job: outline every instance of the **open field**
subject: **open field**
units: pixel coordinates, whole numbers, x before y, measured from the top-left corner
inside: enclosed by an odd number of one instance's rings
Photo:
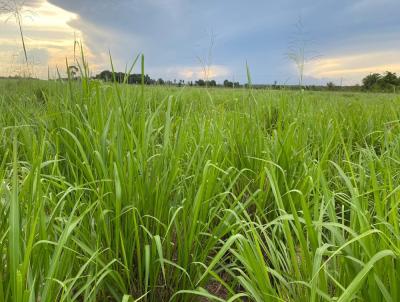
[[[39,81],[0,81],[0,301],[258,301],[400,301],[400,99],[398,95],[378,94],[320,93],[238,89],[211,89],[126,86],[85,80],[81,83],[62,83]]]

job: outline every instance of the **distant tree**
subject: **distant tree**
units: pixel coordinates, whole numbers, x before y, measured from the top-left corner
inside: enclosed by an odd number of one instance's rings
[[[98,79],[108,82],[106,81],[111,81],[112,79],[112,72],[107,70],[103,71],[94,78]]]
[[[379,81],[380,90],[389,92],[393,91],[394,93],[396,90],[396,86],[400,85],[399,84],[399,81],[397,77],[396,73],[390,72],[391,71],[386,71]]]
[[[328,90],[334,90],[335,86],[335,84],[334,83],[330,81],[330,82],[327,83],[327,86]]]
[[[381,77],[382,76],[378,73],[374,73],[369,75],[364,78],[363,78],[362,82],[363,84],[363,88],[366,90],[370,90],[377,86],[379,81],[380,81]]]
[[[146,74],[144,77],[144,84],[149,85],[151,85],[155,83],[155,80],[151,79],[151,78],[150,76]]]
[[[141,80],[142,76],[141,74],[131,74],[127,75],[126,73],[120,72],[113,72],[106,70],[105,70],[96,75],[95,78],[98,79],[105,81],[115,81],[119,83],[123,83],[125,82],[128,84],[141,84]],[[152,79],[149,75],[145,75],[144,78],[144,83],[147,85],[154,85],[158,83],[162,85],[166,82],[160,78],[159,80]]]
[[[129,74],[128,83],[131,84],[140,84],[141,82],[141,74],[131,74],[130,76]],[[146,81],[146,78],[145,79]]]
[[[118,83],[123,83],[125,76],[125,74],[121,72],[116,72],[113,74],[113,78],[115,78],[115,81]],[[129,76],[128,79],[129,81]]]
[[[234,85],[231,81],[227,80],[226,81],[225,79],[223,83],[224,87],[229,88],[233,88],[233,84]]]
[[[384,83],[392,85],[398,85],[398,79],[396,73],[390,72],[391,71],[386,71],[384,75],[381,79]]]
[[[207,86],[210,87],[216,87],[217,85],[216,81],[215,80],[211,80],[207,82]]]
[[[202,79],[197,80],[195,83],[197,86],[205,86],[206,84],[206,82]]]

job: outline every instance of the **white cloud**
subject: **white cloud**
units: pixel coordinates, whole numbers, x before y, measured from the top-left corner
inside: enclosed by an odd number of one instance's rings
[[[193,67],[181,67],[177,69],[178,75],[185,79],[196,79],[209,77],[207,78],[212,79],[219,79],[226,76],[230,75],[231,71],[227,67],[219,65],[212,65],[208,67],[195,66]]]
[[[81,35],[80,31],[75,29],[68,24],[79,17],[75,14],[64,10],[43,0],[30,0],[25,2],[25,5],[22,10],[23,22],[23,30],[29,62],[33,69],[30,73],[41,78],[46,78],[48,73],[48,68],[55,71],[57,65],[61,70],[64,69],[66,57],[73,57],[74,38],[80,39]],[[0,32],[0,76],[19,74],[24,68],[25,64],[19,30],[15,21],[10,15],[2,14],[0,18],[2,29]],[[86,52],[90,57],[90,51]]]
[[[363,53],[326,57],[322,58],[316,61],[310,62],[307,67],[307,75],[316,77],[334,79],[344,78],[350,84],[358,83],[361,78],[370,73],[378,72],[382,73],[388,70],[394,72],[400,72],[400,50],[394,50],[390,51],[365,52]]]
[[[150,68],[150,75],[153,77],[166,77],[167,79],[188,80],[194,80],[203,79],[207,78],[206,73],[208,73],[208,79],[210,80],[212,79],[220,81],[224,79],[228,78],[232,75],[232,71],[228,67],[221,65],[212,65],[205,69],[201,66],[171,66],[163,68]]]

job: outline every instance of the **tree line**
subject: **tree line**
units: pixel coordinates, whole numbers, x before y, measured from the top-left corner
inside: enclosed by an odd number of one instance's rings
[[[241,87],[240,82],[233,82],[228,80],[224,80],[222,84],[218,84],[215,80],[207,80],[199,79],[195,81],[176,80],[165,80],[161,78],[157,79],[152,79],[149,75],[145,74],[143,79],[145,85],[170,85],[181,86],[186,85],[190,86],[211,87],[223,86],[229,88],[234,88]],[[107,82],[114,82],[132,84],[142,84],[142,74],[126,74],[122,72],[112,72],[108,70],[105,70],[96,75],[94,78],[100,80]]]
[[[393,72],[387,71],[383,74],[375,73],[370,74],[362,79],[362,88],[367,91],[382,92],[396,92],[396,91],[400,86],[400,77],[399,77]]]
[[[297,85],[278,85],[276,80],[273,84],[260,84],[252,85],[253,88],[258,89],[273,89],[277,90],[282,89],[300,89],[318,91],[324,90],[339,91],[360,91],[383,92],[396,92],[400,86],[400,76],[398,77],[395,72],[386,71],[384,74],[375,73],[369,74],[362,79],[362,85],[342,86],[337,86],[332,82],[328,82],[326,86],[314,85],[301,86]],[[238,82],[233,82],[226,79],[222,83],[218,83],[214,80],[207,80],[199,79],[195,81],[176,80],[152,79],[149,75],[145,74],[143,77],[143,81],[145,85],[167,85],[180,87],[184,85],[190,86],[207,87],[217,87],[234,88],[247,87],[247,83],[243,85]],[[108,70],[105,70],[91,78],[101,80],[107,82],[114,82],[132,84],[142,84],[142,74],[128,74],[121,72],[112,72]],[[70,66],[68,72],[71,78],[76,80],[79,79],[79,72],[78,68],[74,66]]]
[[[394,92],[399,91],[400,85],[400,76],[398,77],[395,72],[386,71],[386,72],[382,74],[378,73],[372,73],[366,76],[362,80],[362,85],[344,86],[345,87],[340,86],[336,86],[333,82],[327,82],[325,90],[346,90],[355,91],[378,92]]]

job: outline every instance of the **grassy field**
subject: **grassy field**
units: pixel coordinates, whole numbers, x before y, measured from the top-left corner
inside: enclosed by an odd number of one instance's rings
[[[293,92],[239,89],[210,89],[126,86],[85,81],[80,83],[2,80],[0,87],[0,301],[258,301],[400,301],[400,116],[400,98],[395,95]]]

